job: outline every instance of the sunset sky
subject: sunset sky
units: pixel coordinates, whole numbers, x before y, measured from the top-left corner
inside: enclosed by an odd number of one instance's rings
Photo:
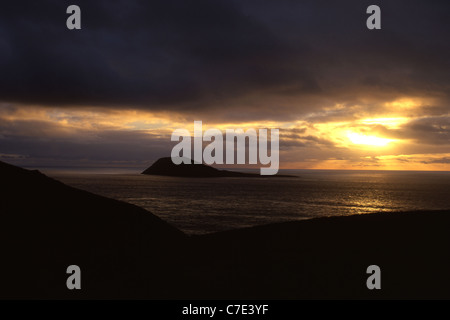
[[[24,166],[46,166],[145,167],[161,156],[169,156],[174,143],[169,140],[174,129],[183,128],[193,131],[193,120],[201,120],[204,128],[280,128],[280,168],[302,169],[450,170],[450,7],[447,1],[363,1],[226,0],[78,1],[18,1],[0,4],[0,160]],[[368,30],[366,8],[373,3],[381,7],[381,30]],[[68,30],[66,9],[72,3],[81,7],[81,30]]]

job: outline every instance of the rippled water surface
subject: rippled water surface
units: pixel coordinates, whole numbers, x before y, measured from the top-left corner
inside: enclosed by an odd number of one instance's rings
[[[108,197],[125,201],[142,207],[188,233],[204,233],[269,223],[303,219],[315,217],[357,214],[384,211],[426,210],[437,209],[450,209],[450,173],[446,172],[341,171],[324,171],[297,170],[282,173],[295,174],[296,178],[182,178],[139,175],[141,174],[107,174],[43,172],[69,185]]]

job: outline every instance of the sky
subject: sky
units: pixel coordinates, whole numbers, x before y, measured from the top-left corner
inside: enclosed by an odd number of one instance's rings
[[[216,0],[86,1],[26,1],[18,0],[0,4],[0,161],[31,167],[65,166],[70,167],[129,167],[144,168],[160,157],[169,155],[175,143],[170,140],[171,133],[179,127],[193,131],[193,121],[202,120],[204,129],[275,128],[280,129],[280,167],[295,169],[450,170],[450,7],[447,1],[403,0],[389,1]],[[66,29],[66,7],[76,3],[81,9],[81,30]],[[381,7],[381,30],[368,30],[366,8],[373,3]]]

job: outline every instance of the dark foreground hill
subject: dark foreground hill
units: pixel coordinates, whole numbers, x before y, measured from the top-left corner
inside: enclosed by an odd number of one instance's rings
[[[205,297],[205,292],[215,292],[220,298],[324,299],[450,299],[450,211],[425,212],[385,213],[314,219],[303,221],[283,223],[206,235],[195,238],[198,255],[192,265],[192,272],[197,272],[199,278],[210,278],[197,288],[201,297]],[[378,265],[381,270],[381,290],[369,290],[366,285],[368,276],[367,267],[371,265]],[[219,293],[213,288],[223,288]],[[221,276],[217,277],[216,272],[220,272]]]
[[[140,295],[156,296],[156,292],[164,297],[166,282],[159,275],[160,271],[170,272],[171,262],[177,256],[174,252],[186,238],[183,233],[145,210],[133,205],[99,196],[67,186],[36,171],[29,171],[0,162],[0,174],[2,187],[1,198],[0,225],[1,270],[0,298],[108,297],[126,297],[133,294],[134,287]],[[78,265],[82,272],[82,288],[79,292],[69,291],[66,287],[66,268],[70,265]]]
[[[192,162],[189,164],[182,163],[178,165],[174,164],[169,156],[159,159],[148,168],[142,172],[142,174],[151,175],[173,176],[180,177],[203,177],[201,178],[210,177],[248,177],[252,178],[271,177],[292,177],[294,176],[282,175],[272,175],[274,176],[267,175],[263,176],[256,174],[247,173],[224,170],[220,170],[207,165]]]
[[[450,298],[450,212],[442,211],[433,212],[387,213],[346,217],[324,218],[263,226],[193,237],[189,237],[148,212],[132,205],[98,196],[69,187],[38,172],[25,170],[0,162],[0,175],[2,179],[0,238],[1,261],[0,266],[0,298],[91,298],[204,299],[224,298],[239,299],[380,298]],[[66,285],[66,267],[73,264],[81,267],[81,290],[67,290]],[[369,290],[366,286],[368,265],[378,265],[381,269],[381,290]]]

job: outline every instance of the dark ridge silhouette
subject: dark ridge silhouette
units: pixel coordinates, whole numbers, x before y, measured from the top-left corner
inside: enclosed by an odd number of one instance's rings
[[[196,163],[191,159],[191,164],[182,163],[178,165],[174,164],[170,157],[164,157],[159,159],[148,168],[142,172],[142,174],[151,175],[171,176],[180,177],[250,177],[254,178],[269,177],[293,177],[295,176],[283,175],[267,175],[263,176],[258,174],[246,173],[224,170],[220,170],[207,165]]]
[[[0,162],[0,173],[2,184],[0,220],[0,299],[204,299],[450,299],[450,211],[437,211],[398,213],[382,213],[344,217],[322,218],[262,226],[198,236],[189,237],[150,213],[133,205],[99,196],[67,186],[40,173],[19,168]],[[66,268],[73,264],[81,267],[81,290],[68,290]],[[378,265],[381,269],[381,290],[369,290],[366,286],[368,265]]]
[[[197,236],[192,239],[195,244],[197,255],[192,259],[191,272],[204,279],[196,288],[197,298],[252,299],[450,299],[450,211],[423,211],[419,212],[379,213],[341,217],[319,218],[301,221],[275,224]],[[365,284],[369,276],[366,272],[369,265],[378,265],[381,270],[381,290],[369,290]],[[207,296],[206,292],[215,292],[214,296]],[[220,277],[216,276],[219,269]]]
[[[67,186],[42,174],[38,171],[30,171],[0,162],[0,174],[2,186],[0,220],[1,255],[0,270],[0,298],[73,298],[81,297],[98,298],[105,297],[124,298],[133,296],[134,287],[138,288],[138,294],[150,297],[164,297],[167,290],[171,290],[165,279],[160,277],[160,272],[170,273],[179,245],[185,241],[186,237],[182,232],[145,210],[133,205],[99,196]],[[82,290],[69,291],[66,287],[66,268],[73,263],[82,269]]]

